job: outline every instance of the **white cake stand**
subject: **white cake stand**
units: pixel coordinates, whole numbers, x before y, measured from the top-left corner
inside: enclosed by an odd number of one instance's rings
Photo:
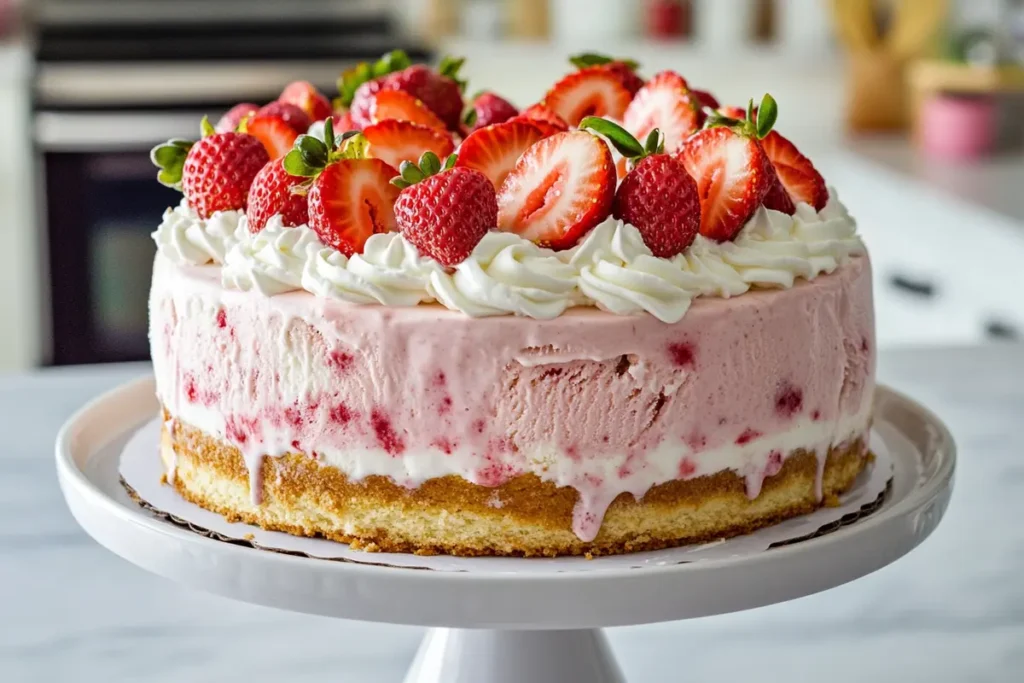
[[[112,390],[81,409],[61,430],[55,447],[61,489],[76,520],[101,544],[144,569],[193,587],[240,600],[295,611],[358,620],[432,626],[417,655],[405,683],[620,683],[624,680],[599,628],[693,618],[752,608],[804,596],[848,582],[887,565],[914,548],[936,528],[951,497],[956,450],[949,432],[932,413],[892,390],[880,387],[876,396],[875,429],[891,453],[896,471],[888,500],[871,515],[822,536],[758,553],[727,559],[638,568],[524,574],[507,570],[452,572],[330,561],[272,552],[208,538],[145,511],[129,498],[119,482],[118,457],[129,436],[157,412],[150,378]]]

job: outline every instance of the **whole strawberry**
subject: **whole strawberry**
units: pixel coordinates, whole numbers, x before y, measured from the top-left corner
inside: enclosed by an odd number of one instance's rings
[[[643,145],[624,129],[612,122],[604,119],[589,117],[581,121],[580,128],[592,130],[608,139],[629,162],[631,167],[617,189],[612,208],[614,217],[632,225],[640,232],[644,242],[656,257],[670,258],[682,252],[692,243],[699,231],[701,213],[697,186],[682,163],[664,152],[664,146],[660,131],[654,128]]]
[[[474,97],[472,107],[467,113],[464,119],[466,126],[472,131],[491,125],[504,122],[518,115],[518,109],[508,101],[493,93],[484,91]]]
[[[151,153],[151,161],[161,169],[157,178],[162,184],[182,190],[187,202],[201,218],[208,218],[218,211],[245,209],[248,193],[255,177],[269,160],[269,156],[261,141],[247,134],[234,132],[216,133],[208,120],[204,118],[202,128],[204,136],[199,141],[171,140],[154,148]]]
[[[290,227],[305,224],[308,219],[308,207],[306,193],[299,187],[304,181],[304,177],[291,175],[284,167],[282,158],[269,161],[256,176],[249,191],[246,215],[249,230],[253,233],[261,231],[272,216],[280,214],[283,225]]]
[[[488,178],[478,171],[464,167],[455,167],[456,156],[450,156],[442,169],[438,156],[428,151],[421,158],[418,166],[409,161],[402,164],[401,176],[391,182],[402,189],[395,204],[395,218],[401,232],[420,252],[446,266],[454,266],[466,259],[488,231],[496,225],[498,207],[495,190]]]
[[[464,83],[458,79],[458,72],[464,60],[445,57],[436,71],[423,64],[409,65],[408,57],[399,50],[389,54],[373,65],[360,66],[342,77],[340,104],[349,106],[353,121],[358,127],[366,127],[372,123],[372,97],[382,90],[401,90],[419,99],[453,131],[459,129],[464,105],[462,94]],[[350,90],[352,94],[350,100],[347,94]]]

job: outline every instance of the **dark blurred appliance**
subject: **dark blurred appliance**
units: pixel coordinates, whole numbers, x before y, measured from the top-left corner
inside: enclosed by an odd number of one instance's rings
[[[147,153],[154,144],[172,137],[197,138],[199,122],[204,113],[213,119],[239,101],[267,102],[292,80],[309,80],[330,96],[337,93],[335,82],[341,70],[400,46],[416,61],[430,61],[430,52],[402,40],[387,2],[350,0],[42,0],[31,5],[36,61],[32,97],[35,148],[39,165],[39,226],[45,233],[48,267],[49,328],[42,336],[51,342],[47,363],[54,365],[148,359],[146,298],[155,248],[150,237],[166,207],[178,202],[181,195],[158,184]]]

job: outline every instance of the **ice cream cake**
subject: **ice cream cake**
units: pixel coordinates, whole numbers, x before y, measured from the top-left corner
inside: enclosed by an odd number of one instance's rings
[[[322,536],[368,550],[475,555],[609,554],[665,547],[745,533],[833,502],[865,468],[874,379],[874,329],[870,265],[854,221],[810,161],[774,128],[778,106],[769,96],[744,109],[725,107],[672,71],[642,79],[631,62],[586,55],[535,104],[520,111],[491,91],[464,102],[455,59],[431,70],[394,53],[343,76],[333,104],[308,84],[291,84],[275,104],[238,106],[196,142],[172,141],[153,150],[161,181],[183,189],[182,203],[167,210],[154,236],[158,246],[150,300],[150,347],[164,422],[160,450],[168,480],[185,498],[227,517],[294,534]]]

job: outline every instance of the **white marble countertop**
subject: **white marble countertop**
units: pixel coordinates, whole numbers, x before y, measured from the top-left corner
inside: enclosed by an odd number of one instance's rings
[[[755,611],[693,621],[610,630],[612,644],[629,680],[647,683],[687,681],[766,680],[843,683],[925,681],[941,683],[1020,681],[1024,667],[1024,531],[1024,430],[1024,346],[992,346],[981,349],[937,349],[882,352],[880,379],[929,405],[948,422],[960,446],[957,484],[949,514],[934,536],[904,559],[864,579],[819,595]],[[0,412],[5,444],[0,453],[0,682],[127,681],[210,683],[236,680],[322,683],[327,680],[399,683],[420,637],[421,629],[329,620],[247,605],[189,590],[142,571],[99,547],[76,526],[61,498],[52,467],[55,431],[71,412],[99,392],[148,370],[144,365],[51,370],[32,374],[0,376]]]

